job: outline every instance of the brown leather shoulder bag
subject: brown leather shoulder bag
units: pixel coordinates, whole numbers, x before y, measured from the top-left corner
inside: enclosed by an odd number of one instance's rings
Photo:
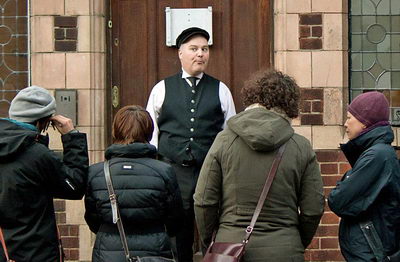
[[[247,244],[254,228],[255,224],[263,206],[271,185],[272,183],[286,146],[286,143],[280,147],[267,176],[266,180],[257,205],[250,224],[246,229],[244,238],[241,243],[221,242],[215,242],[215,232],[214,232],[210,246],[209,246],[203,259],[203,262],[237,262],[242,261],[245,251],[246,244]]]

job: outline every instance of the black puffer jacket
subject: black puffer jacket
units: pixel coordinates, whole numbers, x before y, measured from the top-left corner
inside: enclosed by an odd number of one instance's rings
[[[341,217],[339,237],[340,245],[343,255],[347,261],[376,261],[370,248],[359,226],[359,222],[363,220],[368,220],[372,221],[383,244],[385,252],[390,255],[400,248],[400,167],[394,150],[391,146],[394,137],[390,126],[383,126],[374,129],[350,141],[346,144],[342,145],[342,149],[352,167],[332,191],[329,196],[329,206],[334,213]]]
[[[106,151],[106,159],[110,159],[110,170],[114,188],[117,196],[121,216],[124,226],[131,255],[140,256],[158,256],[171,257],[171,249],[168,235],[173,236],[181,223],[182,211],[182,200],[173,169],[168,164],[154,159],[156,155],[156,148],[150,144],[134,143],[127,145],[112,145]],[[97,234],[93,252],[92,261],[105,261],[109,262],[118,261],[125,262],[122,246],[116,225],[112,224],[112,213],[103,169],[104,163],[97,163],[89,168],[89,175],[87,193],[85,199],[86,210],[85,218],[91,230]],[[165,225],[169,233],[165,232]]]
[[[41,136],[36,132],[25,128],[26,124],[0,119],[0,225],[3,231],[10,256],[14,260],[27,262],[31,261],[46,262],[59,261],[58,243],[55,217],[53,203],[53,198],[80,199],[84,196],[87,175],[88,161],[86,135],[82,133],[67,134],[62,136],[64,151],[63,160],[59,159],[56,154],[47,148],[48,138]],[[5,261],[3,250],[0,247],[0,261]]]

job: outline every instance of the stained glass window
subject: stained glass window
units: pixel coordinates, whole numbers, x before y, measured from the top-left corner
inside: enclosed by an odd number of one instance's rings
[[[391,109],[391,120],[393,125],[400,125],[400,0],[351,0],[350,17],[350,100],[361,93],[373,90],[380,91],[384,93],[390,103]]]
[[[19,89],[20,90],[28,85],[28,64],[29,60],[28,49],[28,25],[27,0],[0,0],[0,117],[7,117],[9,105]]]

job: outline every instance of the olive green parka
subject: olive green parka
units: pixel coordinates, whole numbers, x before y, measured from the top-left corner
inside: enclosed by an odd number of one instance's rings
[[[310,243],[315,233],[324,209],[323,186],[319,168],[315,154],[308,140],[302,136],[295,133],[288,120],[280,114],[258,106],[240,113],[230,119],[226,129],[220,132],[209,151],[201,170],[194,197],[195,213],[203,250],[210,244],[214,228],[218,230],[216,236],[216,242],[239,242],[243,239],[246,227],[249,225],[267,175],[278,149],[282,144],[287,143],[286,149],[264,205],[256,223],[253,233],[246,248],[245,261],[304,261],[304,250]]]

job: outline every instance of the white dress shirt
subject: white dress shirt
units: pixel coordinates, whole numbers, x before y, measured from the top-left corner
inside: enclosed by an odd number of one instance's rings
[[[161,112],[161,110],[165,97],[165,84],[164,80],[162,80],[156,84],[151,91],[146,109],[150,114],[153,120],[154,124],[154,130],[152,140],[149,142],[157,147],[158,147],[158,140],[159,130],[157,120]],[[234,103],[231,93],[228,87],[220,80],[219,89],[219,97],[222,111],[224,115],[224,123],[222,128],[225,128],[228,119],[236,114]],[[182,68],[182,78],[184,78],[191,87],[190,81],[186,78],[192,76],[185,72]],[[197,84],[203,76],[203,72],[195,76],[198,78],[195,83]]]

